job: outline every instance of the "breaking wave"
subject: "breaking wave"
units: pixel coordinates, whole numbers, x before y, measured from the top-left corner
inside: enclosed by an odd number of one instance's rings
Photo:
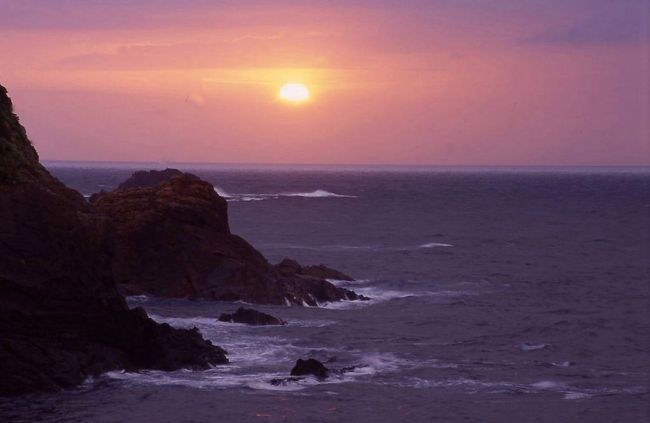
[[[313,191],[303,192],[264,193],[230,193],[219,187],[214,186],[214,189],[217,193],[228,201],[236,202],[243,201],[257,201],[295,197],[308,198],[356,198],[358,196],[334,193],[326,190],[318,189]]]
[[[420,245],[419,248],[427,248],[446,247],[453,247],[453,244],[443,243],[430,242],[432,243],[428,243]]]
[[[167,317],[156,315],[150,316],[159,323],[167,323],[177,328],[198,328],[203,336],[227,350],[230,364],[217,366],[206,370],[180,370],[169,372],[153,370],[144,370],[139,372],[113,371],[106,373],[106,377],[137,385],[186,386],[201,389],[220,389],[236,387],[259,390],[282,391],[297,391],[319,384],[335,384],[367,379],[379,374],[395,372],[406,363],[389,353],[365,352],[343,348],[330,348],[302,345],[294,339],[276,335],[273,327],[253,327],[220,322],[212,317]],[[288,378],[288,374],[296,358],[315,355],[324,360],[327,357],[347,357],[346,364],[331,366],[334,370],[327,380],[319,380],[310,376],[296,380]],[[289,326],[323,327],[334,322],[319,320],[310,321],[289,320]],[[352,366],[349,370],[336,372],[337,367],[342,368],[348,365]]]

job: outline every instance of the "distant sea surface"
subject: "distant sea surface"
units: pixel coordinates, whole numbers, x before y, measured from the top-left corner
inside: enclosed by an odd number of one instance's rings
[[[254,327],[216,322],[220,313],[232,311],[242,304],[130,297],[131,305],[143,306],[154,319],[179,327],[196,327],[209,339],[227,350],[232,364],[205,371],[125,373],[116,370],[69,392],[0,400],[2,421],[31,422],[468,422],[647,422],[650,418],[650,171],[646,168],[445,168],[175,165],[207,180],[228,200],[231,228],[275,262],[289,256],[304,264],[326,264],[356,277],[356,282],[336,282],[372,298],[368,303],[348,302],[310,307],[253,306],[288,321],[285,327]],[[151,165],[48,163],[49,170],[69,186],[86,195],[115,188],[134,171]],[[355,371],[321,382],[311,379],[274,387],[269,380],[287,376],[296,359],[310,357],[330,361],[329,368],[356,366]]]

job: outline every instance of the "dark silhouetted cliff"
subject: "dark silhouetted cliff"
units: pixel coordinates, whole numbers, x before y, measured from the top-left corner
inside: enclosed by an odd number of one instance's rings
[[[80,194],[67,188],[39,164],[37,154],[14,113],[5,89],[0,87],[0,394],[15,394],[56,389],[81,383],[86,377],[108,370],[121,368],[132,369],[147,368],[169,370],[185,367],[204,368],[210,364],[227,363],[224,351],[204,340],[196,331],[178,330],[153,322],[142,309],[130,310],[117,289],[112,272],[111,253],[116,236],[111,222],[94,212]]]

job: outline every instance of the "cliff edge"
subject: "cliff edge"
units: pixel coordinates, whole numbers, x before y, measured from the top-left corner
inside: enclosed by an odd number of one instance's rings
[[[11,102],[4,87],[0,86],[0,375],[0,396],[58,389],[77,385],[88,377],[113,369],[152,369],[205,368],[212,364],[227,363],[225,352],[202,338],[198,331],[173,329],[169,325],[154,323],[141,308],[130,310],[117,289],[113,275],[111,253],[116,236],[112,223],[94,211],[80,194],[66,187],[51,175],[38,161],[38,156],[13,110]]]

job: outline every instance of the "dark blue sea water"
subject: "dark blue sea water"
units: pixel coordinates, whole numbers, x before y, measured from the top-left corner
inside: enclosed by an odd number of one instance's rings
[[[70,392],[29,397],[1,404],[12,420],[60,422],[468,422],[648,422],[650,398],[650,173],[647,169],[559,168],[414,168],[292,167],[180,166],[209,181],[228,198],[231,229],[251,242],[274,263],[288,256],[306,264],[325,263],[359,279],[344,285],[373,298],[371,302],[330,304],[319,308],[255,306],[290,322],[285,327],[251,327],[216,322],[217,316],[241,304],[131,297],[130,302],[145,307],[153,318],[180,327],[198,327],[205,336],[228,350],[232,364],[205,371],[123,373],[115,371]],[[142,165],[86,165],[50,164],[50,170],[68,185],[86,194],[113,188]],[[332,368],[356,366],[356,371],[322,382],[311,379],[283,386],[270,385],[271,378],[286,376],[296,359],[307,357],[329,360]]]

